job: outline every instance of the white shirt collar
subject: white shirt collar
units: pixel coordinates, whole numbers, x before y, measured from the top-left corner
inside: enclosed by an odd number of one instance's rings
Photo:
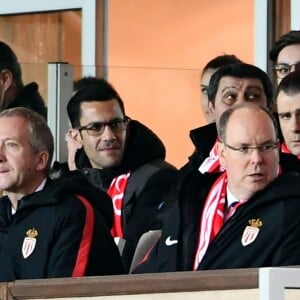
[[[35,191],[36,192],[41,191],[44,187],[46,183],[47,179],[46,177],[37,188]]]
[[[227,209],[235,202],[239,202],[239,199],[234,196],[230,191],[228,187],[228,185],[226,189],[227,197]]]
[[[41,191],[44,187],[46,183],[47,179],[46,177],[37,188],[35,191],[36,192]],[[12,206],[11,209],[12,214],[15,214],[16,212],[16,208],[15,210]]]

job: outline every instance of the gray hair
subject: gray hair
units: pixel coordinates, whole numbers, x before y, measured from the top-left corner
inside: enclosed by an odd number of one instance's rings
[[[54,142],[52,133],[45,120],[42,116],[30,109],[22,107],[17,107],[15,108],[7,109],[0,112],[0,118],[5,117],[18,117],[22,118],[26,120],[28,124],[28,137],[29,143],[34,153],[37,153],[41,151],[48,151],[49,157],[46,168],[47,173],[49,173],[53,156],[54,148]]]

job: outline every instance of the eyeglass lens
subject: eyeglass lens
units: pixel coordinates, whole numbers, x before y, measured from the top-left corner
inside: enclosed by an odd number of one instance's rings
[[[281,63],[276,65],[275,68],[275,72],[277,77],[281,79],[288,75],[290,73],[297,70],[300,70],[300,62],[298,62],[294,64]]]

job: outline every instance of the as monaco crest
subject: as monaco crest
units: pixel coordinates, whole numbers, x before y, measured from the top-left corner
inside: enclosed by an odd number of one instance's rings
[[[36,238],[38,235],[38,234],[37,230],[33,228],[34,229],[29,229],[26,233],[27,237],[25,237],[23,242],[22,249],[22,254],[24,258],[25,259],[29,257],[31,255],[35,248],[36,244]]]
[[[254,242],[257,237],[259,233],[259,228],[263,225],[262,221],[258,218],[259,219],[252,219],[248,221],[248,222],[250,226],[246,226],[243,233],[241,240],[242,245],[245,247]]]

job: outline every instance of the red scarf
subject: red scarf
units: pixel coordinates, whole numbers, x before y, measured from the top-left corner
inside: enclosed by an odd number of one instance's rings
[[[196,270],[199,264],[203,258],[210,243],[214,239],[221,229],[225,221],[227,221],[235,212],[238,207],[243,204],[248,200],[246,199],[242,200],[236,203],[226,211],[226,198],[227,178],[227,174],[225,171],[215,182],[212,186],[206,199],[203,210],[200,222],[200,227],[198,241],[198,246],[195,258],[193,269]]]
[[[111,230],[111,233],[113,237],[118,237],[123,238],[124,236],[123,232],[122,219],[122,213],[123,203],[124,193],[127,185],[128,179],[131,173],[129,171],[127,174],[123,174],[118,176],[114,178],[107,192],[111,198],[112,200],[114,212],[114,221],[113,226]]]
[[[223,225],[224,221],[224,216],[226,200],[225,198],[226,194],[227,180],[227,174],[225,171],[215,182],[211,188],[205,202],[202,214],[200,221],[200,227],[198,241],[198,246],[195,258],[194,265],[193,269],[196,270],[199,264],[204,256],[209,244],[218,233]]]
[[[281,147],[281,152],[289,154],[292,154],[293,155],[284,142],[283,144],[282,142]],[[300,155],[296,157],[298,157],[298,159],[300,159]]]
[[[217,153],[217,143],[219,140],[217,139],[213,147],[210,152],[208,157],[203,161],[199,168],[200,173],[204,174],[205,172],[209,173],[221,172],[225,171],[221,168],[219,160]]]
[[[238,207],[243,204],[248,200],[244,199],[238,202],[226,212],[226,199],[227,177],[227,173],[223,172],[214,183],[211,188],[206,199],[202,213],[200,221],[198,244],[193,269],[196,270],[199,264],[203,258],[210,243],[220,231],[225,221],[227,221],[235,212]],[[278,169],[278,175],[282,174],[281,167],[279,164]]]

